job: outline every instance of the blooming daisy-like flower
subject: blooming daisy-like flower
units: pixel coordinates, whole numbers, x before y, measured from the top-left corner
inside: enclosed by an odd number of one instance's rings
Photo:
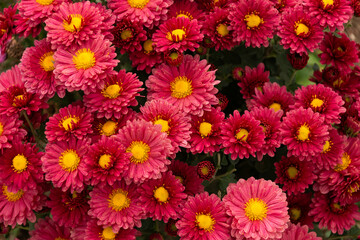
[[[312,229],[313,227],[313,217],[308,215],[308,212],[311,210],[310,206],[312,195],[311,191],[310,193],[306,193],[300,194],[287,196],[288,206],[289,207],[288,214],[289,214],[291,223],[296,224],[300,223],[302,225],[306,225],[310,228]]]
[[[163,58],[165,62],[169,65],[174,66],[178,66],[183,62],[184,54],[178,50],[174,49],[170,50],[169,50],[164,53],[163,54]]]
[[[309,232],[309,227],[305,225],[306,226],[301,226],[300,224],[294,225],[296,224],[290,224],[283,234],[281,239],[284,240],[322,240],[322,238],[317,236],[315,232]]]
[[[65,191],[65,192],[58,188],[54,188],[50,190],[50,196],[49,194],[50,199],[46,204],[51,210],[52,220],[53,218],[54,222],[60,226],[71,227],[75,227],[81,224],[88,219],[87,211],[89,210],[89,206],[87,202],[87,191],[77,192],[70,193],[70,191]]]
[[[54,52],[51,48],[51,44],[45,39],[39,41],[35,41],[35,46],[33,47],[26,48],[24,52],[19,66],[22,73],[24,84],[29,93],[37,93],[42,98],[49,98],[53,97],[56,92],[60,97],[64,97],[65,93],[65,90],[63,86],[59,86],[55,81],[55,76],[52,71],[55,69],[54,62]]]
[[[213,176],[215,172],[215,168],[213,164],[209,161],[203,161],[197,164],[197,173],[201,179],[210,180]]]
[[[43,170],[45,173],[45,179],[48,181],[52,181],[53,185],[58,188],[62,188],[63,191],[67,191],[69,188],[73,193],[74,191],[81,192],[84,188],[84,180],[87,174],[88,174],[85,170],[85,166],[84,157],[88,150],[89,144],[89,139],[78,140],[74,138],[71,138],[67,141],[60,141],[52,143],[47,144],[45,149],[45,153],[41,160],[42,160],[43,164]]]
[[[195,154],[198,153],[209,153],[212,155],[220,150],[220,146],[222,143],[221,130],[221,126],[225,118],[225,114],[218,108],[211,108],[211,111],[205,111],[202,117],[196,116],[191,116],[191,138],[189,142],[191,146],[190,151]]]
[[[180,147],[189,148],[190,132],[190,118],[183,112],[179,111],[176,107],[165,101],[161,100],[154,100],[146,102],[144,106],[140,108],[141,114],[142,112],[141,118],[147,121],[151,122],[155,125],[161,125],[161,132],[165,132],[171,141],[172,146],[172,150],[174,157],[177,152],[180,151]]]
[[[70,105],[60,109],[58,113],[49,118],[49,120],[46,125],[45,135],[49,142],[68,140],[72,137],[76,137],[78,139],[84,139],[87,135],[92,133],[91,125],[92,119],[91,113],[85,110],[85,108],[78,105]]]
[[[85,170],[88,174],[87,178],[92,186],[96,186],[101,182],[105,182],[111,185],[119,178],[124,171],[128,169],[128,165],[125,159],[130,157],[130,153],[125,153],[125,148],[118,141],[113,138],[102,136],[99,141],[91,145],[88,152],[84,158],[85,166]]]
[[[105,78],[114,73],[113,68],[116,67],[119,60],[113,59],[116,57],[115,48],[111,46],[111,42],[98,37],[96,41],[88,41],[80,46],[73,45],[71,48],[66,50],[61,48],[56,51],[54,55],[55,63],[55,67],[54,72],[59,84],[65,85],[66,89],[71,92],[81,90],[88,94],[97,90],[103,88]]]
[[[126,161],[129,165],[129,169],[123,173],[123,179],[127,182],[141,183],[148,179],[156,179],[161,177],[161,173],[166,171],[170,162],[167,158],[171,152],[171,142],[167,137],[166,133],[161,132],[161,126],[153,125],[152,123],[142,120],[136,120],[132,121],[128,121],[126,125],[122,128],[116,136],[116,138],[126,148],[126,152],[131,153],[130,157],[126,158]]]
[[[129,54],[129,58],[132,62],[132,66],[137,68],[137,70],[144,70],[147,72],[146,73],[150,74],[153,67],[158,65],[163,62],[162,57],[162,55],[154,50],[154,45],[153,40],[149,39],[142,43],[142,49],[139,51],[130,52]]]
[[[360,220],[360,213],[358,207],[355,203],[347,204],[342,206],[337,202],[332,199],[329,195],[324,195],[319,192],[316,192],[310,206],[311,208],[309,215],[314,216],[314,221],[319,223],[319,228],[323,228],[326,227],[334,233],[343,234],[344,230],[348,230],[355,225],[355,220]]]
[[[183,203],[187,196],[188,195],[183,192],[185,188],[176,178],[170,171],[163,173],[161,179],[150,180],[143,184],[141,186],[139,190],[140,195],[139,199],[140,205],[144,208],[146,215],[154,220],[161,220],[167,223],[169,219],[176,219],[181,216],[179,214]]]
[[[43,173],[41,167],[41,163],[40,159],[42,155],[38,150],[35,145],[31,145],[30,143],[23,143],[19,141],[15,141],[12,145],[12,147],[5,150],[1,156],[0,154],[0,170],[1,174],[0,181],[7,186],[10,191],[16,191],[20,189],[26,190],[35,188],[37,184],[43,180]]]
[[[6,148],[11,148],[12,146],[11,142],[17,139],[22,140],[25,136],[27,134],[26,130],[25,130],[19,127],[22,125],[22,120],[21,122],[17,116],[14,116],[8,117],[5,115],[0,115],[0,151]]]
[[[275,167],[275,172],[277,176],[275,183],[283,185],[282,189],[287,192],[288,195],[302,193],[313,183],[317,176],[313,172],[313,168],[314,168],[313,164],[309,161],[301,161],[296,157],[292,156],[287,158],[282,155],[282,161],[274,163]]]
[[[168,12],[168,19],[184,17],[189,19],[190,20],[196,19],[201,23],[204,21],[205,17],[205,13],[201,10],[199,8],[197,3],[195,2],[189,3],[189,1],[178,0],[174,0],[174,4],[171,5]]]
[[[276,29],[280,20],[278,12],[270,1],[262,0],[257,0],[251,1],[245,0],[241,0],[236,3],[230,5],[230,12],[229,14],[230,24],[229,30],[233,30],[234,41],[238,43],[245,41],[245,47],[258,47],[258,49],[262,45],[266,47],[269,45],[268,38],[272,39],[274,34],[274,29]]]
[[[329,124],[329,125],[333,123],[338,124],[340,123],[340,114],[344,113],[346,110],[343,106],[344,102],[340,96],[330,88],[320,84],[313,85],[303,86],[295,91],[295,103],[289,108],[293,109],[297,109],[301,107],[305,108],[311,108],[313,112],[317,112],[325,118],[325,124]]]
[[[117,20],[120,20],[127,16],[132,22],[138,22],[146,27],[151,28],[154,26],[158,26],[160,21],[166,20],[167,16],[168,8],[173,4],[173,0],[109,0],[107,4],[109,8],[113,10],[113,14],[117,16]]]
[[[70,229],[66,227],[62,226],[58,226],[51,218],[47,217],[43,219],[41,217],[38,222],[35,225],[35,229],[29,232],[30,236],[30,240],[48,240],[59,239],[57,240],[64,239],[70,239]]]
[[[332,65],[345,73],[351,72],[350,67],[359,61],[358,53],[359,52],[356,46],[356,42],[352,41],[343,33],[339,33],[341,38],[334,36],[330,33],[325,33],[325,36],[319,47],[322,52],[319,56],[321,57],[320,62],[323,64],[332,64]]]
[[[226,209],[226,214],[230,217],[231,225],[231,236],[237,239],[250,238],[255,240],[266,239],[280,239],[283,232],[288,227],[289,217],[287,212],[288,210],[285,193],[272,181],[263,179],[257,180],[252,177],[247,180],[241,179],[236,183],[230,183],[227,189],[227,194],[223,199]]]
[[[288,60],[291,64],[294,69],[299,70],[303,69],[307,64],[309,59],[309,54],[308,56],[307,52],[302,52],[304,53],[299,54],[295,52],[296,53],[291,53],[287,54],[287,58]]]
[[[292,8],[285,11],[282,16],[277,35],[282,38],[280,44],[286,49],[290,49],[290,53],[300,53],[298,54],[306,53],[308,50],[312,52],[316,49],[323,38],[323,31],[322,27],[318,24],[318,19],[310,17],[309,13],[300,5],[298,5],[294,8]]]
[[[154,33],[152,39],[155,45],[155,49],[159,52],[165,52],[174,49],[183,52],[187,50],[193,51],[201,45],[197,44],[202,41],[203,35],[200,31],[201,26],[196,19],[191,20],[184,17],[178,18],[173,18],[166,21],[160,25],[158,30]]]
[[[329,26],[330,32],[334,32],[337,27],[341,31],[345,30],[343,24],[347,22],[351,19],[353,15],[353,11],[350,5],[350,1],[346,0],[304,0],[303,2],[305,7],[308,11],[309,16],[317,20],[319,25],[324,28]]]
[[[139,237],[139,231],[133,228],[131,229],[118,229],[120,230],[116,232],[115,233],[111,227],[103,227],[97,224],[95,219],[88,221],[86,226],[85,233],[85,237],[80,239],[80,237],[78,240],[86,239],[89,240],[135,240],[138,235]],[[78,239],[73,239],[76,240]]]
[[[246,66],[244,75],[240,80],[237,85],[241,88],[240,92],[241,92],[244,99],[247,99],[252,97],[255,93],[255,89],[262,90],[262,88],[266,82],[269,82],[269,77],[270,73],[269,71],[265,71],[265,66],[262,62],[255,68],[251,69],[250,67]]]
[[[113,116],[116,118],[121,118],[121,116],[128,113],[130,106],[136,106],[138,103],[135,97],[140,96],[140,92],[144,89],[140,87],[144,84],[139,80],[135,73],[128,72],[127,74],[125,70],[120,70],[116,75],[108,76],[104,80],[102,89],[98,89],[93,93],[85,93],[84,98],[84,103],[87,108],[89,112],[96,112],[96,115],[98,118],[105,117],[109,119]]]
[[[126,229],[131,229],[135,227],[141,227],[141,220],[144,216],[143,208],[140,204],[139,200],[140,194],[136,185],[132,184],[128,185],[123,181],[119,181],[110,186],[105,184],[96,186],[94,188],[90,193],[91,200],[89,200],[90,209],[87,213],[91,216],[97,218],[97,224],[106,227],[112,227],[112,230],[116,232],[121,228]]]
[[[164,64],[153,70],[153,73],[145,83],[148,88],[148,100],[157,99],[163,99],[176,107],[180,110],[193,115],[203,116],[204,111],[211,111],[211,105],[215,105],[219,102],[215,95],[218,91],[214,86],[220,82],[220,81],[215,80],[215,71],[208,71],[210,66],[208,65],[206,60],[200,60],[199,56],[192,57],[191,55],[185,55],[182,63],[177,67]]]
[[[231,159],[234,160],[237,158],[244,159],[249,157],[249,155],[255,156],[256,151],[260,149],[265,142],[265,134],[262,127],[260,125],[260,121],[256,120],[247,110],[241,117],[239,112],[235,110],[232,116],[231,114],[228,119],[226,119],[222,127],[222,137],[223,141],[222,146],[225,148],[224,153],[227,154],[231,154]]]
[[[301,107],[287,113],[285,117],[283,117],[283,121],[280,128],[280,132],[283,138],[282,143],[287,146],[288,152],[287,156],[297,156],[302,160],[306,158],[312,157],[322,152],[325,141],[329,140],[328,126],[324,124],[324,118],[318,113],[314,113],[310,108],[306,109]]]
[[[214,194],[209,195],[206,191],[205,193],[198,194],[194,197],[189,197],[179,214],[180,218],[175,225],[178,229],[178,234],[181,239],[188,240],[229,239],[230,237],[230,228],[228,218],[225,212],[225,207],[223,202]]]

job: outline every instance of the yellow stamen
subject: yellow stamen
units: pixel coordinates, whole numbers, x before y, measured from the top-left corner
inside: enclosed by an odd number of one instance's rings
[[[311,101],[310,105],[314,108],[321,107],[323,105],[324,101],[318,98],[315,98]]]
[[[228,31],[227,25],[221,24],[219,24],[216,28],[217,32],[223,37],[229,34],[229,29]]]
[[[124,40],[128,39],[133,37],[133,32],[131,30],[127,29],[126,29],[122,31],[121,34],[121,39]]]
[[[177,76],[170,84],[171,96],[175,98],[181,99],[186,97],[192,94],[193,89],[191,80],[189,79],[185,76]]]
[[[42,55],[39,61],[39,63],[42,69],[47,72],[52,71],[55,69],[54,65],[54,61],[55,61],[53,57],[54,53],[51,51]]]
[[[200,133],[202,138],[209,136],[212,130],[212,124],[211,124],[207,122],[202,122],[199,127],[199,133]]]
[[[274,103],[276,102],[272,103],[269,107],[269,108],[274,110],[276,112],[280,110],[281,110],[281,105],[278,103]]]
[[[109,120],[103,124],[101,128],[101,132],[100,130],[101,135],[110,136],[114,134],[115,134],[117,127],[117,122],[116,122]]]
[[[130,6],[130,7],[135,8],[142,9],[147,5],[150,0],[127,0],[127,1]]]
[[[303,141],[309,140],[310,129],[309,128],[306,124],[302,125],[298,130],[298,134],[297,136],[298,140]]]
[[[249,29],[258,27],[260,24],[264,23],[263,19],[255,13],[251,13],[251,14],[246,15],[244,20],[246,21],[247,27]]]
[[[108,227],[104,228],[101,235],[102,239],[103,240],[115,240],[116,236],[116,233],[114,233],[111,227]]]
[[[258,198],[251,198],[246,202],[245,207],[245,214],[248,218],[250,221],[254,221],[258,220],[262,221],[267,215],[267,204],[262,200]]]
[[[240,128],[237,132],[235,136],[235,138],[241,141],[246,141],[248,137],[249,133],[246,129]]]
[[[61,154],[59,158],[59,164],[62,168],[64,171],[71,172],[77,169],[78,166],[80,162],[80,158],[74,149],[68,149],[61,153]]]
[[[108,201],[109,207],[110,207],[115,211],[120,211],[129,207],[131,202],[131,200],[127,197],[128,193],[128,192],[121,189],[116,189],[112,191],[112,192],[109,196]]]
[[[299,172],[297,168],[293,166],[290,166],[287,170],[287,175],[289,178],[290,179],[296,179],[298,175],[298,171]]]
[[[136,164],[141,163],[143,163],[147,161],[149,157],[150,148],[149,145],[141,141],[132,141],[130,145],[126,150],[126,152],[130,152],[132,155],[130,161]]]
[[[209,173],[209,168],[206,166],[204,166],[200,169],[202,174],[204,175],[208,175]]]
[[[206,214],[201,213],[197,213],[196,216],[196,224],[199,228],[204,230],[208,232],[210,232],[214,230],[215,219],[214,219],[210,213]]]
[[[109,167],[109,163],[111,162],[111,158],[112,156],[108,154],[104,154],[100,156],[99,161],[100,162],[98,162],[101,168],[105,169]]]
[[[294,221],[298,220],[301,216],[301,209],[297,208],[291,208],[289,213],[290,217],[290,219]]]
[[[344,170],[348,168],[348,167],[351,163],[352,160],[351,159],[349,155],[345,152],[344,152],[341,158],[342,162],[341,164],[337,164],[334,169],[335,171],[339,172]]]
[[[143,45],[143,48],[145,53],[149,53],[153,51],[153,41],[149,39],[145,41]]]
[[[62,119],[59,123],[59,126],[63,128],[67,131],[71,131],[73,128],[75,123],[76,125],[79,121],[80,120],[79,117],[75,117],[67,116],[66,117]]]
[[[160,204],[167,203],[169,199],[169,193],[166,188],[165,188],[163,186],[156,188],[154,191],[154,196],[155,198]]]
[[[306,25],[300,22],[296,22],[295,25],[295,31],[296,35],[304,35],[308,34],[309,30],[309,27]]]
[[[35,1],[41,5],[46,6],[47,6],[52,4],[54,0],[37,0]]]
[[[325,141],[325,144],[323,145],[323,149],[322,153],[328,153],[326,152],[330,151],[331,147],[333,143],[330,141]]]
[[[0,121],[0,137],[4,131],[4,127],[2,123]]]
[[[64,29],[70,32],[80,31],[79,30],[81,29],[83,21],[84,21],[83,17],[79,14],[72,14],[67,17],[69,18],[63,21],[63,25]]]
[[[322,0],[322,1],[324,8],[329,7],[327,6],[332,6],[334,4],[334,0]]]
[[[168,132],[170,128],[169,126],[169,122],[166,120],[159,118],[161,119],[156,119],[158,120],[154,121],[155,126],[157,124],[162,126],[161,132]]]
[[[166,38],[170,41],[175,42],[179,42],[183,40],[186,36],[186,32],[182,29],[176,29],[171,32],[168,32],[166,36]]]
[[[102,90],[102,95],[107,98],[112,99],[114,99],[118,97],[122,93],[123,89],[119,84],[112,84],[110,85],[109,85]]]
[[[83,49],[78,50],[73,57],[73,62],[77,70],[81,69],[85,70],[94,66],[96,62],[95,55],[91,50],[86,48],[81,48]]]
[[[8,201],[13,202],[17,201],[22,198],[22,197],[24,193],[24,192],[21,188],[19,191],[15,192],[9,192],[7,186],[4,185],[2,186],[3,194],[6,198]]]
[[[12,160],[12,168],[16,171],[14,172],[20,173],[26,170],[27,168],[28,162],[26,157],[22,154],[17,154]]]

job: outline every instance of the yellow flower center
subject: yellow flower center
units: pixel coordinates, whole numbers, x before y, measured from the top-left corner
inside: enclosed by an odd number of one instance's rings
[[[245,214],[248,218],[250,221],[263,220],[267,215],[267,204],[262,200],[258,198],[252,198],[248,200],[245,205]]]
[[[52,4],[54,0],[37,0],[35,1],[41,5],[46,6],[47,6]]]
[[[90,49],[83,48],[79,50],[78,50],[73,57],[73,62],[77,70],[78,69],[84,69],[85,70],[94,66],[96,62],[95,55]]]
[[[185,14],[179,13],[181,14],[177,14],[176,18],[178,18],[183,17],[191,20],[189,16]]]
[[[2,190],[3,188],[3,194],[6,198],[8,201],[13,202],[17,201],[22,198],[22,197],[24,193],[25,192],[21,189],[18,191],[14,193],[15,192],[9,192],[7,186],[3,185]]]
[[[248,29],[257,27],[261,24],[264,23],[263,19],[259,16],[256,14],[253,13],[246,15],[244,20],[246,21],[247,27]]]
[[[111,162],[111,155],[107,154],[104,154],[100,156],[99,161],[100,162],[98,162],[101,168],[105,169],[109,167],[109,163]]]
[[[350,186],[348,190],[348,191],[350,194],[355,193],[360,189],[359,187],[360,187],[358,183],[354,182],[356,183],[354,183],[351,185]]]
[[[39,61],[39,63],[42,69],[47,72],[52,71],[55,69],[54,65],[54,61],[55,61],[53,57],[54,53],[51,51],[42,55]]]
[[[24,101],[25,100],[25,96],[22,94],[18,94],[20,95],[16,95],[13,100],[13,104],[11,104],[15,107],[19,106],[16,104],[22,104],[18,102],[20,101]]]
[[[325,144],[323,145],[323,149],[322,153],[328,153],[326,152],[330,151],[332,144],[332,142],[330,141],[325,141]]]
[[[110,136],[114,134],[115,134],[117,126],[117,122],[116,122],[109,120],[108,121],[104,123],[102,127],[100,133],[101,131],[101,134],[106,136]]]
[[[298,140],[303,141],[309,140],[310,129],[309,128],[306,124],[302,125],[298,130],[298,134],[297,136]]]
[[[311,101],[310,105],[314,108],[321,107],[323,105],[324,101],[318,98],[315,98]]]
[[[145,41],[143,45],[143,50],[144,48],[145,53],[149,53],[153,51],[153,41],[149,39]]]
[[[133,33],[130,29],[126,29],[122,31],[121,34],[121,39],[124,40],[128,39],[133,37]]]
[[[324,6],[324,8],[329,7],[327,6],[332,6],[334,4],[334,0],[322,0],[322,2]]]
[[[151,0],[127,0],[128,4],[133,8],[143,9],[148,3]]]
[[[333,83],[333,87],[339,87],[345,82],[340,78],[338,79],[336,79]]]
[[[102,90],[102,95],[107,98],[111,99],[115,99],[116,98],[120,95],[123,90],[123,88],[118,84],[111,84],[113,85],[109,85]]]
[[[59,124],[61,128],[62,127],[67,131],[71,131],[73,128],[74,127],[73,124],[77,124],[78,123],[80,119],[77,117],[66,116],[65,118],[61,120]]]
[[[213,231],[215,222],[214,218],[212,217],[210,213],[206,214],[198,213],[196,215],[196,224],[199,228],[209,232]]]
[[[201,135],[202,138],[206,137],[211,133],[212,129],[212,124],[211,124],[207,122],[202,122],[199,127],[199,131]]]
[[[174,52],[169,55],[169,56],[172,60],[176,60],[179,56],[180,55],[176,52]]]
[[[80,161],[80,158],[74,149],[68,149],[61,153],[61,155],[59,158],[59,164],[62,168],[64,170],[68,172],[71,172],[77,169],[78,166]]]
[[[299,219],[301,216],[301,209],[297,208],[291,208],[290,211],[289,215],[290,215],[291,220],[295,221]]]
[[[28,162],[26,157],[22,154],[19,154],[15,156],[12,161],[12,166],[15,171],[15,172],[20,173],[26,170]]]
[[[68,240],[70,239],[66,239],[61,237],[58,237],[53,240]]]
[[[167,203],[169,199],[169,192],[162,186],[157,188],[154,191],[154,196],[157,201],[161,204],[163,203]]]
[[[248,137],[249,133],[246,129],[240,128],[237,132],[235,136],[236,139],[242,141],[246,141]]]
[[[269,108],[274,110],[276,112],[280,110],[281,110],[281,105],[278,103],[274,103],[276,102],[272,103],[269,107]]]
[[[305,24],[298,22],[296,22],[295,25],[295,31],[296,35],[304,35],[308,34],[309,30],[308,26],[305,25]]]
[[[186,97],[192,94],[193,89],[192,87],[191,80],[189,79],[185,76],[177,76],[170,84],[171,96],[175,98],[181,99]]]
[[[180,176],[176,176],[174,177],[180,181],[180,183],[183,183],[184,179]]]
[[[203,175],[208,175],[209,173],[209,168],[207,166],[203,166],[200,170]]]
[[[292,166],[290,166],[287,170],[287,176],[291,179],[296,179],[298,175],[298,169],[296,167]]]
[[[2,123],[0,121],[0,137],[4,131],[4,127]]]
[[[114,233],[111,227],[108,227],[104,228],[101,235],[102,239],[103,240],[115,240],[116,236],[116,233]]]
[[[161,132],[168,132],[170,128],[169,125],[168,121],[167,120],[159,119],[154,122],[155,126],[157,124],[162,126]]]
[[[186,36],[186,34],[184,30],[182,29],[176,29],[171,32],[168,32],[166,36],[166,38],[170,41],[175,42],[179,42],[183,40]]]
[[[351,159],[349,155],[345,152],[344,152],[341,158],[342,162],[342,163],[335,166],[334,170],[338,172],[345,170],[350,165],[351,161]]]
[[[70,32],[72,32],[79,31],[81,27],[84,20],[82,16],[79,14],[72,14],[67,17],[69,18],[63,21],[63,25],[64,29]]]
[[[128,192],[121,189],[116,189],[112,191],[112,192],[109,196],[108,201],[109,207],[116,211],[120,211],[129,207],[130,205],[131,200],[127,197],[128,193]]]
[[[228,31],[227,25],[223,24],[219,24],[216,28],[217,32],[223,37],[229,34],[229,29]]]
[[[133,141],[130,145],[126,150],[126,152],[130,152],[132,155],[130,161],[137,164],[139,163],[143,163],[147,161],[149,157],[150,148],[149,145],[141,141]]]

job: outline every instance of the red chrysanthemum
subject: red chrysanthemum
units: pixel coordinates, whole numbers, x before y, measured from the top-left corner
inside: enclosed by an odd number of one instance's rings
[[[164,53],[163,54],[163,58],[165,62],[169,65],[174,66],[178,66],[183,62],[184,54],[178,50],[174,49],[170,50],[169,50]]]
[[[58,226],[51,218],[47,217],[45,218],[40,218],[38,222],[35,225],[35,229],[29,232],[30,236],[31,236],[29,240],[44,240],[65,239],[70,239],[70,229],[65,227]]]
[[[109,239],[114,240],[135,240],[137,236],[140,236],[139,231],[133,228],[131,229],[120,229],[118,230],[120,231],[114,232],[111,227],[105,227],[100,226],[97,224],[95,219],[88,221],[86,226],[84,238],[74,239],[75,240],[81,240],[85,239],[90,240],[105,240]]]
[[[299,54],[295,52],[296,53],[291,53],[287,54],[287,58],[288,60],[291,64],[294,69],[299,70],[303,69],[307,64],[309,59],[309,56],[307,52],[302,52],[304,53]]]
[[[240,91],[244,99],[247,99],[252,97],[255,93],[255,89],[257,89],[261,90],[265,83],[270,81],[269,80],[270,71],[265,71],[265,64],[261,63],[255,68],[251,69],[250,67],[246,66],[244,76],[239,80],[238,85],[241,89]]]
[[[3,149],[12,147],[12,142],[15,140],[22,140],[25,136],[27,134],[26,130],[25,130],[19,127],[23,124],[22,123],[17,116],[13,116],[9,117],[5,115],[0,115],[0,151],[1,153]]]
[[[308,226],[302,226],[299,224],[295,225],[290,223],[288,229],[286,229],[282,236],[281,240],[322,240],[322,238],[317,236],[315,232],[309,232],[309,230]]]
[[[11,40],[12,36],[15,32],[15,26],[14,22],[18,5],[16,3],[14,7],[10,6],[6,8],[4,8],[0,14],[0,30],[1,28],[0,37],[0,52],[4,53],[6,49],[8,42]]]
[[[193,2],[189,3],[189,1],[178,0],[174,0],[174,4],[171,5],[168,12],[168,19],[184,17],[189,19],[190,20],[197,19],[201,24],[204,20],[205,18],[205,13],[201,10],[196,2]]]
[[[203,161],[197,164],[197,173],[201,179],[209,180],[213,177],[215,172],[215,168],[213,164],[209,161]]]
[[[295,0],[270,0],[274,5],[277,10],[281,13],[285,10],[289,8],[291,8],[295,7],[295,5],[299,2]]]
[[[310,193],[306,193],[300,194],[287,196],[287,199],[289,207],[288,214],[289,214],[291,223],[296,224],[300,223],[302,225],[306,225],[310,228],[312,229],[313,227],[313,217],[308,215],[308,213],[311,209],[310,206],[312,195],[311,191]]]

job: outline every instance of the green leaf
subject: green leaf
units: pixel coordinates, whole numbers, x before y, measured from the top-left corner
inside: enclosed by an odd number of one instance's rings
[[[234,183],[238,181],[235,178],[235,174],[233,173],[228,175],[220,179],[219,184],[219,188],[220,190],[223,194],[224,196],[226,193],[226,189],[230,183]]]

